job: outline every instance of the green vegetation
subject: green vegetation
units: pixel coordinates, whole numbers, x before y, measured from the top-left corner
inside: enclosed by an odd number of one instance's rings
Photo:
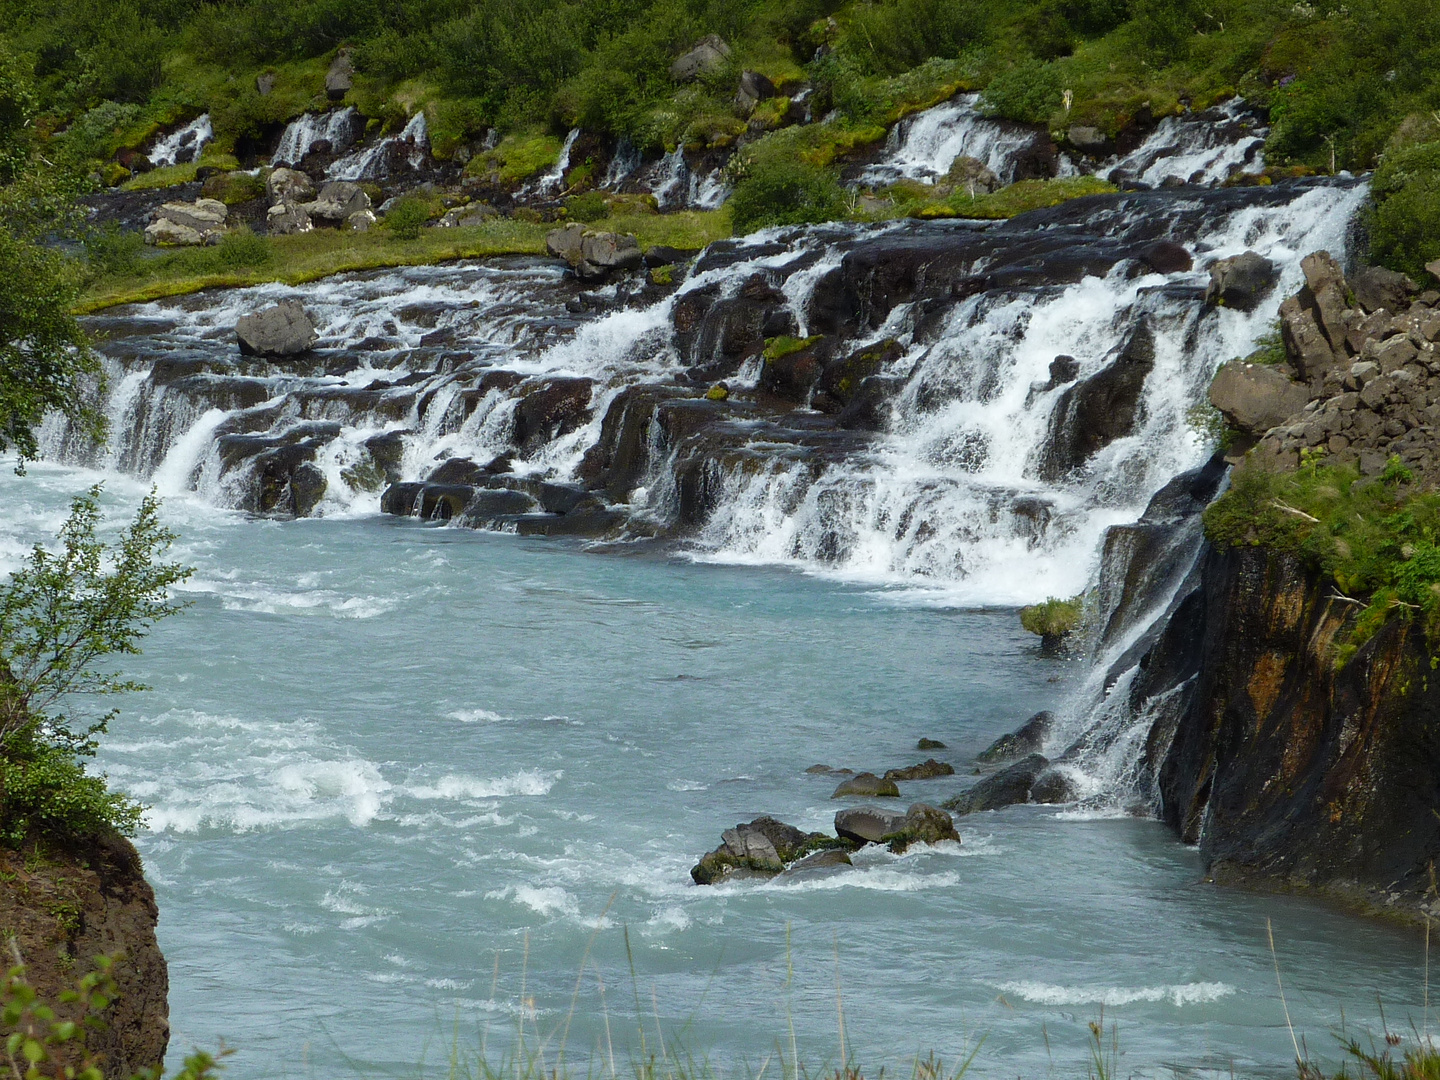
[[[1374,176],[1372,186],[1376,207],[1371,220],[1372,253],[1379,262],[1409,274],[1419,281],[1427,280],[1426,264],[1440,258],[1440,139],[1400,147],[1387,154]]]
[[[756,162],[736,187],[730,199],[732,222],[737,231],[743,233],[766,227],[820,222],[844,216],[845,194],[833,170],[797,160],[784,160],[776,158]]]
[[[1020,620],[1023,629],[1042,638],[1042,648],[1048,652],[1057,649],[1066,637],[1079,628],[1083,614],[1083,596],[1076,596],[1068,599],[1051,597],[1041,603],[1024,607],[1020,610]]]
[[[430,206],[426,200],[413,196],[408,196],[399,200],[385,216],[384,226],[399,240],[413,241],[419,238],[423,226],[427,224],[432,215]]]
[[[1380,477],[1366,480],[1352,467],[1324,466],[1318,454],[1294,472],[1275,474],[1251,466],[1236,470],[1230,490],[1205,512],[1206,536],[1219,547],[1258,546],[1297,557],[1335,582],[1343,597],[1354,601],[1359,613],[1348,638],[1340,644],[1335,661],[1342,666],[1389,618],[1419,619],[1433,650],[1440,652],[1440,493],[1421,489],[1397,456]]]
[[[807,349],[816,342],[820,340],[820,336],[801,338],[783,335],[767,340],[763,353],[764,359],[768,362],[772,362],[794,353]]]
[[[12,941],[15,962],[0,984],[0,1027],[8,1032],[4,1045],[9,1071],[18,1080],[105,1080],[97,1060],[86,1045],[91,1034],[106,1030],[106,1011],[120,994],[111,970],[124,960],[123,954],[95,957],[93,969],[79,978],[72,989],[63,991],[56,1002],[43,1001],[27,979],[25,966]],[[173,1080],[214,1080],[219,1062],[210,1054],[197,1050],[187,1058]],[[133,1080],[153,1080],[148,1070]],[[222,1050],[219,1057],[227,1056],[230,1051]]]
[[[1091,175],[1059,179],[1018,181],[991,193],[971,194],[963,189],[944,191],[922,185],[897,185],[890,193],[900,214],[924,218],[943,218],[956,217],[990,219],[1006,219],[1028,211],[1054,206],[1076,198],[1115,193],[1118,188]]]
[[[98,486],[75,499],[54,553],[37,544],[24,564],[0,590],[0,669],[9,675],[0,685],[0,843],[16,846],[34,831],[58,835],[89,835],[109,827],[131,835],[139,824],[142,808],[83,771],[79,759],[95,754],[97,736],[105,731],[115,709],[96,716],[76,713],[77,704],[88,698],[126,693],[144,687],[95,666],[110,656],[138,653],[138,643],[154,623],[180,609],[169,597],[171,587],[189,577],[190,569],[162,561],[174,537],[157,519],[158,501],[153,495],[143,501],[132,524],[108,547],[97,535],[100,523]]]

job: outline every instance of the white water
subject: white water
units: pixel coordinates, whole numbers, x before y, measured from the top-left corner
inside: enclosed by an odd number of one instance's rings
[[[945,177],[956,157],[962,155],[979,159],[1003,183],[1011,182],[1014,176],[1016,155],[1035,141],[1035,132],[1017,125],[1004,123],[984,117],[976,108],[980,94],[965,94],[902,120],[891,128],[882,160],[861,173],[861,183],[879,186],[904,178],[932,184]]]
[[[332,179],[353,181],[386,178],[389,173],[389,152],[391,147],[398,144],[404,147],[406,163],[414,170],[422,165],[428,152],[428,134],[424,110],[415,113],[398,135],[385,136],[374,143],[334,162],[326,169],[326,175]]]
[[[320,114],[306,113],[288,124],[272,158],[272,164],[298,165],[314,144],[322,140],[330,141],[332,152],[341,153],[352,145],[362,127],[356,109],[348,107]]]
[[[204,145],[213,139],[213,131],[209,115],[205,113],[168,135],[161,138],[147,153],[148,160],[156,167],[170,166],[179,163],[181,156],[188,162],[197,161]]]
[[[1269,129],[1254,121],[1245,111],[1240,99],[1233,99],[1222,106],[1202,113],[1166,117],[1135,151],[1100,170],[1105,179],[1153,188],[1175,183],[1210,185],[1222,183],[1236,174],[1258,174],[1264,167],[1262,148]]]
[[[542,196],[551,196],[557,194],[563,186],[564,175],[570,166],[570,155],[574,144],[580,133],[580,129],[576,128],[568,132],[556,162],[540,175],[529,188],[530,193]]]

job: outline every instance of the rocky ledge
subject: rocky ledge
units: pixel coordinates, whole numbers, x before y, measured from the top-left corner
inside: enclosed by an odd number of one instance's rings
[[[157,906],[133,845],[117,834],[60,847],[42,842],[26,843],[21,850],[0,849],[0,931],[14,934],[14,943],[26,965],[26,976],[43,1001],[54,1003],[87,972],[97,955],[124,955],[111,971],[121,993],[104,1014],[105,1028],[90,1035],[88,1042],[105,1076],[128,1077],[152,1068],[158,1076],[169,1041],[167,965],[156,941]]]

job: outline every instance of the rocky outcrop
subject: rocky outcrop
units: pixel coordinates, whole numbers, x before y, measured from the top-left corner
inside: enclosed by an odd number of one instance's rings
[[[1002,735],[977,755],[976,761],[986,764],[995,764],[1009,761],[1041,751],[1054,724],[1054,714],[1049,711],[1041,711],[1033,716],[1015,732]]]
[[[942,803],[944,808],[961,815],[1002,808],[1011,805],[1030,801],[1035,782],[1050,763],[1045,757],[1037,753],[1033,753],[997,773],[983,779],[966,791]]]
[[[256,356],[291,356],[305,351],[312,347],[318,339],[318,333],[312,319],[299,300],[287,299],[261,311],[241,316],[237,321],[235,330],[242,354]]]
[[[1141,417],[1141,403],[1145,380],[1154,366],[1155,352],[1154,333],[1143,320],[1131,333],[1112,361],[1095,374],[1077,382],[1062,394],[1051,416],[1051,434],[1042,466],[1042,475],[1053,481],[1081,466],[1096,453],[1112,442],[1134,432]]]
[[[870,772],[863,772],[840,783],[833,792],[831,798],[859,798],[898,797],[900,793],[894,779],[882,778]]]
[[[635,235],[590,231],[577,223],[550,231],[546,238],[547,253],[554,257],[565,259],[583,282],[603,282],[613,273],[640,269],[645,264],[643,255]]]
[[[20,851],[0,847],[0,927],[15,934],[14,942],[25,962],[27,979],[43,999],[68,1015],[59,997],[88,971],[94,956],[124,954],[112,970],[120,995],[103,1015],[106,1027],[89,1035],[87,1047],[98,1055],[105,1076],[128,1077],[149,1068],[159,1072],[169,1040],[167,967],[156,941],[157,912],[153,892],[144,878],[138,854],[125,838],[113,834],[61,846],[43,841],[27,842]]]
[[[144,230],[145,243],[153,245],[164,246],[201,246],[217,242],[227,229],[228,207],[218,200],[201,198],[192,203],[166,202],[153,212],[151,222]]]
[[[723,831],[721,845],[701,858],[690,874],[696,885],[708,885],[737,880],[773,877],[815,852],[848,845],[842,840],[819,833],[806,833],[766,815]]]
[[[718,35],[712,34],[705,37],[691,49],[676,59],[670,66],[670,77],[677,82],[686,82],[724,67],[731,54],[731,49]]]

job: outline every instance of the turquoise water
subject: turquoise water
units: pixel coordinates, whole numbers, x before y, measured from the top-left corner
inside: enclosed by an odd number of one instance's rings
[[[451,1040],[501,1056],[518,1040],[607,1074],[665,1040],[733,1075],[778,1069],[791,1035],[812,1072],[846,1049],[869,1070],[906,1071],[915,1053],[957,1062],[977,1046],[977,1076],[1083,1076],[1091,1021],[1117,1022],[1123,1072],[1286,1075],[1292,1054],[1265,932],[1271,918],[1292,1018],[1311,1050],[1332,1055],[1334,1026],[1378,1026],[1377,991],[1393,1026],[1424,1025],[1421,940],[1302,900],[1221,890],[1202,882],[1198,857],[1153,821],[1025,806],[961,821],[962,844],[857,856],[855,869],[819,882],[695,888],[687,870],[725,828],[764,812],[816,830],[830,826],[832,782],[803,772],[815,762],[876,770],[917,762],[916,738],[942,738],[958,777],[905,785],[905,797],[938,801],[964,784],[973,752],[1038,709],[1058,704],[1082,671],[1039,656],[1011,610],[967,611],[921,606],[910,596],[772,568],[703,565],[657,551],[604,551],[367,516],[263,522],[176,497],[165,508],[197,573],[187,590],[192,607],[154,633],[132,670],[155,688],[126,702],[100,758],[113,780],[153,807],[139,845],[161,906],[160,939],[171,966],[172,1056],[225,1039],[233,1078],[441,1073]],[[4,471],[0,550],[8,561],[59,525],[67,498],[98,475],[42,464],[20,479]],[[135,482],[110,476],[106,502],[119,514],[140,498]]]

